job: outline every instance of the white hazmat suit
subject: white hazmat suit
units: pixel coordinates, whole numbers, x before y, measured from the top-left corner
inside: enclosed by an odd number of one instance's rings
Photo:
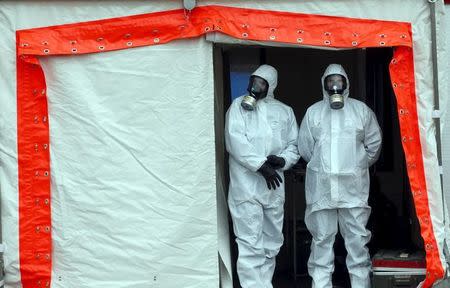
[[[237,271],[242,288],[272,288],[272,279],[275,267],[275,258],[283,243],[282,227],[283,223],[284,183],[274,190],[269,189],[263,176],[257,171],[266,161],[268,155],[274,155],[284,158],[285,164],[278,172],[284,181],[283,171],[288,169],[299,160],[297,145],[298,126],[292,109],[288,106],[275,99],[273,93],[277,85],[277,71],[269,65],[262,65],[252,74],[261,77],[269,83],[267,97],[257,101],[255,110],[251,111],[246,110],[241,106],[242,96],[233,101],[227,113],[226,118],[225,134],[226,148],[229,153],[229,161],[230,181],[228,202],[239,252],[237,264]]]
[[[342,66],[335,64],[330,64],[322,77],[322,86],[327,75],[338,74],[346,78],[347,86],[343,93],[345,106],[341,109],[331,109],[329,101],[329,96],[323,87],[323,93],[324,99],[309,107],[302,121],[299,132],[298,145],[300,155],[308,162],[306,175],[305,192],[307,208],[305,214],[305,222],[313,237],[311,248],[311,253],[308,263],[308,271],[313,280],[313,288],[332,287],[331,279],[334,268],[334,256],[333,247],[335,236],[339,229],[344,239],[348,255],[346,261],[350,276],[352,288],[359,288],[370,287],[370,276],[371,266],[370,257],[366,246],[372,234],[365,228],[372,209],[368,206],[368,198],[370,185],[369,174],[369,168],[378,158],[382,141],[380,128],[377,122],[375,114],[364,103],[349,97],[349,80]]]

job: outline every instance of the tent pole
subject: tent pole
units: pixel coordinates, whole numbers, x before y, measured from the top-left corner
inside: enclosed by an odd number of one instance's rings
[[[3,288],[4,286],[4,265],[3,258],[5,247],[2,241],[2,226],[1,207],[1,194],[0,197],[0,288]]]
[[[441,131],[440,115],[439,90],[439,83],[437,51],[437,39],[436,6],[436,0],[428,0],[430,6],[431,28],[432,53],[433,71],[434,104],[434,111],[433,116],[435,124],[436,130],[437,155],[439,168],[441,189],[442,204],[443,214],[444,227],[448,226],[447,225],[446,220],[447,216],[447,212],[445,204],[445,198],[443,184],[442,154]],[[448,242],[444,238],[444,254],[446,257],[447,263],[450,263],[450,255],[448,255],[448,248],[446,244]]]

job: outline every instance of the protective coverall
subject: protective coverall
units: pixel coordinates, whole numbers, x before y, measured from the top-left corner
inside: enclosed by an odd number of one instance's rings
[[[333,247],[335,236],[339,229],[344,239],[346,249],[348,253],[346,264],[349,271],[352,288],[359,288],[370,287],[370,278],[371,266],[370,257],[366,246],[372,234],[365,228],[372,209],[368,206],[369,184],[369,168],[378,158],[382,141],[381,132],[374,113],[364,103],[349,97],[349,81],[346,73],[341,65],[330,64],[322,77],[322,86],[327,75],[338,74],[345,76],[347,86],[343,93],[344,105],[342,109],[331,109],[329,97],[323,86],[323,100],[316,103],[309,107],[302,121],[299,132],[298,145],[300,155],[308,162],[307,167],[305,184],[306,202],[305,222],[313,237],[311,248],[311,253],[308,263],[308,271],[313,280],[313,287],[317,288],[326,287],[332,287],[331,279],[334,268],[334,256]]]
[[[237,263],[237,271],[242,288],[272,288],[272,279],[275,267],[275,258],[278,253],[283,242],[282,227],[283,222],[284,188],[284,183],[274,190],[269,189],[263,176],[257,171],[267,160],[267,156],[274,155],[281,157],[285,160],[285,166],[277,170],[284,181],[283,171],[288,169],[299,160],[297,146],[298,125],[292,109],[274,98],[274,91],[277,85],[277,71],[269,65],[262,65],[251,75],[256,75],[266,80],[269,84],[267,96],[257,102],[255,110],[251,111],[246,110],[241,106],[242,96],[235,99],[232,103],[226,115],[225,137],[226,148],[229,153],[229,161],[230,181],[228,202],[239,252]]]

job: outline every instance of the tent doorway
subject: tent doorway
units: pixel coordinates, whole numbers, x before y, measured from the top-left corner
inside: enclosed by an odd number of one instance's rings
[[[366,103],[376,114],[383,133],[383,149],[379,160],[371,169],[370,204],[372,208],[372,214],[368,226],[373,235],[369,247],[372,256],[381,249],[387,249],[411,251],[424,250],[418,222],[415,215],[401,142],[395,96],[392,90],[389,72],[389,64],[393,52],[392,48],[377,48],[342,50],[324,50],[308,48],[301,49],[297,48],[229,45],[215,44],[214,59],[215,69],[216,99],[221,115],[216,115],[217,123],[223,123],[225,113],[233,99],[245,93],[249,76],[260,64],[270,64],[278,70],[278,86],[274,93],[277,99],[292,107],[300,124],[307,108],[314,103],[322,99],[320,77],[329,63],[338,63],[343,65],[350,78],[350,96]],[[285,217],[283,230],[285,241],[277,260],[277,267],[274,279],[274,288],[292,287],[310,287],[307,266],[311,237],[304,224],[305,199],[304,194],[304,170],[301,165],[286,172],[286,192]],[[342,238],[338,233],[335,245],[335,272],[333,278],[334,284],[339,287],[350,287],[345,264],[346,253]],[[226,152],[219,158],[224,160],[220,168],[224,175],[226,192],[228,185],[228,169]],[[230,241],[233,266],[237,258],[237,250],[232,229],[230,227]],[[234,287],[240,287],[234,268]],[[223,146],[223,134],[218,133],[216,137]]]

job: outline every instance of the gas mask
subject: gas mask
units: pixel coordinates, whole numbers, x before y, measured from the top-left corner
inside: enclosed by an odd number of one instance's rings
[[[246,110],[253,111],[256,107],[257,101],[267,96],[269,86],[267,81],[264,79],[258,76],[254,75],[252,75],[249,80],[249,84],[247,90],[249,93],[249,95],[244,96],[241,103],[241,106]]]
[[[343,94],[347,86],[346,79],[343,75],[337,74],[333,74],[328,76],[324,79],[324,88],[328,94],[330,98],[329,97],[330,103],[330,107],[333,109],[339,109],[343,108],[344,104],[344,96]]]

